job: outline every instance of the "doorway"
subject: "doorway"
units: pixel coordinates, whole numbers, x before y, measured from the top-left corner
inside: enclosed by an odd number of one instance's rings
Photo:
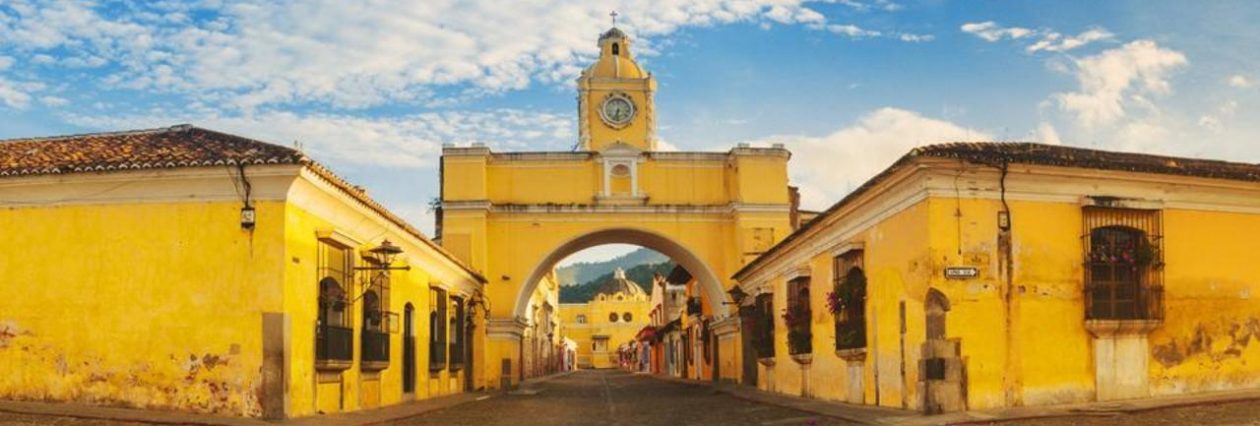
[[[403,328],[404,326],[403,339],[402,371],[403,377],[403,394],[413,394],[415,391],[416,374],[415,369],[415,341],[414,318],[414,306],[410,303],[406,303],[404,310]]]

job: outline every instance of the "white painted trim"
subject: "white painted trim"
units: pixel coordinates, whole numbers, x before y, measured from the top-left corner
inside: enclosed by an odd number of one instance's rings
[[[831,250],[831,256],[834,257],[841,256],[853,251],[859,251],[864,250],[865,243],[861,241],[850,241],[838,245]]]
[[[788,270],[783,276],[784,281],[790,281],[794,279],[803,277],[808,278],[812,278],[812,269],[808,265],[804,265]]]
[[[364,244],[363,240],[351,236],[339,230],[328,228],[321,228],[316,230],[316,238],[324,241],[328,241],[347,249],[356,249]]]
[[[235,184],[239,172],[237,168],[212,167],[152,169],[25,176],[0,178],[0,206],[15,207],[48,207],[68,205],[212,202],[243,202],[243,195]],[[251,201],[284,201],[290,186],[303,166],[299,165],[246,165],[245,172],[252,186]]]

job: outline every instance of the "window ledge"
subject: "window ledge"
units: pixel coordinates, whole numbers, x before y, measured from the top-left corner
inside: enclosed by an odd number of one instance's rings
[[[776,363],[776,359],[773,357],[765,357],[763,358],[759,358],[758,361],[760,363],[764,366],[771,367],[769,366],[774,366]]]
[[[791,357],[795,362],[799,364],[806,365],[812,363],[813,357],[813,353],[802,353],[800,354],[792,354]]]
[[[384,361],[363,361],[361,364],[361,370],[368,371],[377,371],[386,369],[390,365],[390,361],[386,360]]]
[[[1162,320],[1142,319],[1126,319],[1122,320],[1104,319],[1090,319],[1085,321],[1085,328],[1096,337],[1110,337],[1124,335],[1143,335],[1147,334],[1162,324]]]
[[[315,360],[315,368],[318,370],[346,370],[353,366],[353,360],[340,360],[327,359],[323,360]]]
[[[864,347],[859,348],[839,349],[835,351],[836,356],[851,362],[864,361],[868,350]]]
[[[453,372],[457,372],[462,370],[464,366],[462,363],[460,364],[451,364],[449,367],[449,371]]]

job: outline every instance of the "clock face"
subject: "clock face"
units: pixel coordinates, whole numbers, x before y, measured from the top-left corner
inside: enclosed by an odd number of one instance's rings
[[[628,97],[622,94],[615,94],[605,99],[601,109],[601,118],[609,124],[618,127],[628,124],[634,116],[635,112],[634,106]]]

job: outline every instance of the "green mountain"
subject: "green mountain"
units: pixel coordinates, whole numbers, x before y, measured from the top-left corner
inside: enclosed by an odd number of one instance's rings
[[[642,264],[636,265],[626,269],[626,278],[634,282],[650,294],[653,288],[652,284],[654,274],[658,273],[664,276],[668,276],[675,266],[674,262],[668,260],[663,262]],[[613,272],[610,271],[591,280],[577,285],[564,286],[560,287],[560,303],[582,303],[590,301],[601,284],[613,278]]]
[[[556,277],[561,286],[570,286],[589,282],[603,275],[611,275],[614,270],[619,267],[629,272],[633,267],[640,265],[668,262],[669,258],[655,251],[645,248],[640,248],[626,254],[606,261],[596,262],[581,262],[556,268]],[[644,285],[649,285],[650,282],[639,282]]]

